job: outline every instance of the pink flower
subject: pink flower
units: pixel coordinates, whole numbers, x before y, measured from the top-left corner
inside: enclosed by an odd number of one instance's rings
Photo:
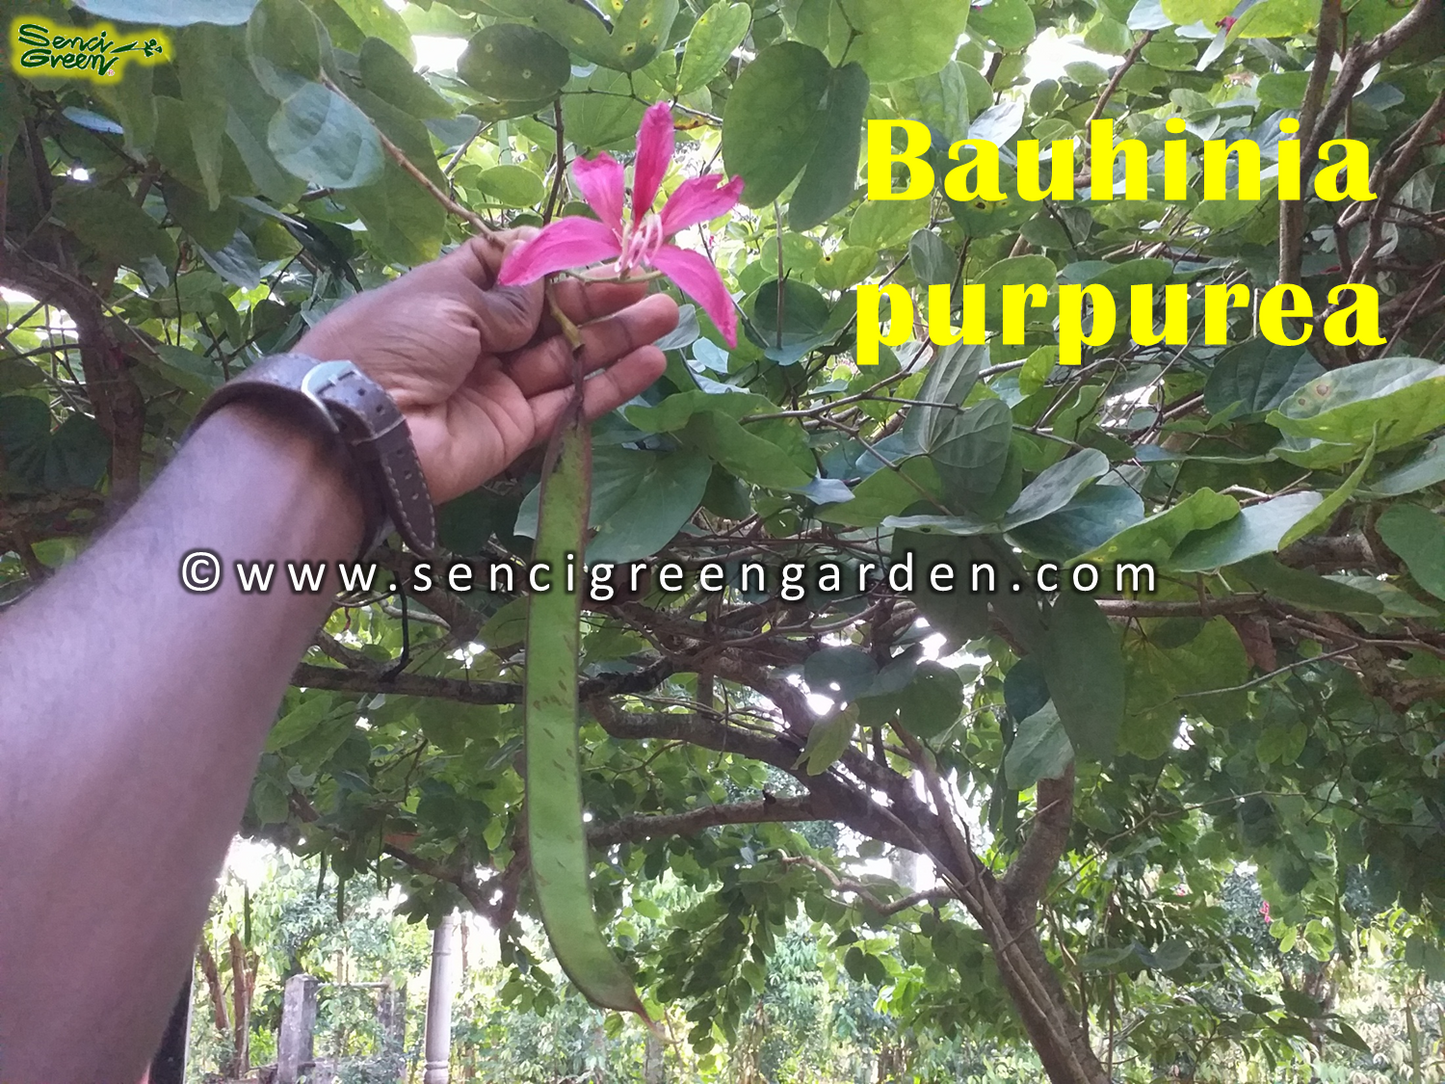
[[[550,273],[613,259],[619,277],[639,269],[655,269],[670,279],[709,315],[729,345],[736,347],[736,318],[732,301],[717,269],[705,255],[667,243],[677,232],[730,211],[738,202],[744,183],[738,176],[725,183],[715,174],[684,180],[657,213],[652,208],[674,150],[674,130],[669,106],[660,102],[646,110],[638,133],[630,219],[624,223],[625,184],[623,167],[606,152],[591,160],[579,158],[572,163],[573,181],[600,220],[573,216],[552,221],[530,241],[513,249],[500,268],[499,285],[518,285],[535,281]]]

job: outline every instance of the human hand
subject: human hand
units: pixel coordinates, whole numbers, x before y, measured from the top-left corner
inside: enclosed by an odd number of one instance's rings
[[[475,237],[444,257],[415,269],[382,288],[362,293],[335,309],[301,339],[295,350],[321,360],[351,360],[394,398],[407,421],[434,502],[442,503],[466,492],[499,473],[528,448],[549,437],[573,394],[572,350],[550,319],[543,319],[545,304],[541,282],[522,287],[494,287],[497,270],[508,247],[536,234],[530,229]],[[662,375],[666,358],[651,343],[677,326],[677,304],[663,294],[645,296],[646,286],[563,280],[552,287],[561,311],[583,331],[584,412],[590,420],[631,399]]]

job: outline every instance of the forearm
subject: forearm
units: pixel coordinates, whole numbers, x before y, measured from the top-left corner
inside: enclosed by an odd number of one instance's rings
[[[288,678],[329,607],[328,595],[294,594],[279,567],[284,560],[336,560],[354,557],[362,532],[360,505],[320,443],[292,426],[232,407],[206,422],[136,507],[76,563],[0,619],[0,1076],[8,1082],[139,1079],[185,972],[227,847],[242,814],[252,776]],[[199,547],[217,552],[226,566],[221,588],[201,595],[183,590],[178,573],[182,555]],[[231,561],[277,560],[278,572],[269,594],[241,594]]]

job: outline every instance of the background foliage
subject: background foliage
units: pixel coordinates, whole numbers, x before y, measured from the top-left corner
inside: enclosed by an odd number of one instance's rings
[[[1439,1074],[1422,978],[1445,978],[1437,924],[1445,887],[1445,795],[1440,785],[1445,437],[1445,192],[1440,191],[1445,75],[1438,4],[1000,0],[974,7],[937,0],[610,0],[596,10],[564,0],[435,0],[398,9],[362,0],[4,2],[0,13],[171,25],[173,63],[131,70],[118,86],[0,78],[5,315],[0,365],[0,602],[19,599],[125,506],[164,463],[204,395],[351,296],[435,255],[465,232],[409,169],[500,227],[579,212],[564,165],[583,152],[627,153],[645,104],[668,99],[683,146],[665,188],[718,164],[746,178],[745,210],[694,235],[735,289],[746,335],[733,351],[693,312],[667,341],[667,377],[597,426],[593,558],[853,563],[897,556],[998,564],[999,594],[816,590],[801,599],[649,589],[584,614],[585,777],[597,901],[651,1008],[667,1012],[700,1075],[746,1049],[782,1079],[808,1054],[749,1038],[780,974],[821,969],[837,1039],[884,1028],[896,1050],[871,1067],[879,1079],[937,1079],[964,1038],[1036,1059],[1051,1081],[1304,1078],[1331,1057]],[[325,860],[334,877],[397,885],[405,918],[432,921],[463,905],[498,928],[505,1002],[526,1011],[571,1005],[530,940],[518,773],[522,599],[436,589],[411,598],[407,662],[394,598],[336,611],[296,677],[255,782],[244,831]],[[1161,156],[1165,119],[1182,115],[1190,139],[1254,137],[1272,162],[1282,116],[1299,116],[1305,150],[1345,132],[1372,147],[1373,203],[1246,201],[865,202],[856,170],[865,118],[920,118],[946,141],[1077,138],[1102,116]],[[1386,346],[1266,345],[1239,313],[1227,348],[1139,346],[1119,336],[1063,371],[1044,311],[1021,348],[902,346],[873,370],[853,365],[853,286],[886,278],[918,291],[927,283],[1301,283],[1316,300],[1346,278],[1380,288]],[[479,565],[526,559],[535,463],[445,507],[445,546]],[[1095,595],[1010,589],[1041,561],[1155,561],[1156,591],[1118,590],[1108,567]],[[414,71],[419,41],[465,41],[454,71]],[[1095,52],[1051,71],[1027,67],[1061,33]],[[822,1012],[798,987],[772,1003],[778,1018]]]

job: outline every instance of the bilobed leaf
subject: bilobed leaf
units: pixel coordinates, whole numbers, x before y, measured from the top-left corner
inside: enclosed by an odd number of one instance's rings
[[[453,116],[455,110],[413,67],[409,61],[389,43],[376,37],[368,37],[362,44],[359,55],[359,68],[363,84],[368,90],[395,107],[417,118],[424,119]]]
[[[1204,571],[1236,563],[1259,554],[1276,552],[1287,531],[1322,503],[1323,498],[1318,492],[1303,491],[1273,498],[1248,506],[1226,522],[1195,534],[1178,547],[1170,561],[1171,567],[1184,571]]]
[[[590,440],[585,424],[569,424],[563,434],[554,471],[544,480],[535,561],[548,563],[554,574],[552,590],[532,594],[528,606],[525,686],[527,839],[532,879],[541,916],[558,963],[586,998],[603,1007],[647,1016],[631,980],[603,940],[591,900],[579,762],[577,700],[581,593],[563,591],[559,572],[584,549],[588,516],[590,480]]]
[[[917,396],[920,404],[947,404],[951,406],[912,405],[901,432],[909,436],[920,450],[929,451],[941,442],[950,423],[961,406],[976,383],[989,355],[987,346],[958,343],[941,349],[928,366],[927,374]]]
[[[588,93],[562,95],[564,124],[567,135],[579,148],[592,149],[615,148],[632,150],[646,104],[633,97],[629,77],[619,72],[597,71],[588,81]],[[515,116],[537,111],[534,106],[518,111],[504,111],[506,116]]]
[[[936,468],[926,457],[912,456],[895,465],[898,469],[884,468],[873,472],[853,489],[853,500],[821,509],[814,514],[822,521],[846,526],[867,527],[876,526],[912,505],[921,501],[940,499],[941,487]]]
[[[935,74],[952,59],[959,38],[970,20],[970,6],[965,3],[940,3],[935,0],[836,0],[829,13],[829,50],[834,62],[857,61],[875,83],[888,83]]]
[[[1359,465],[1340,486],[1323,499],[1320,504],[1311,510],[1286,531],[1279,544],[1283,548],[1327,525],[1350,497],[1355,493],[1373,461],[1376,446],[1372,441]]]
[[[1001,399],[989,399],[954,415],[949,419],[936,443],[928,450],[944,486],[945,503],[964,511],[971,502],[991,495],[998,486],[1007,459],[1012,427],[1010,409]]]
[[[1179,26],[1187,26],[1200,21],[1204,22],[1206,27],[1213,27],[1222,19],[1231,14],[1236,4],[1236,0],[1206,0],[1202,3],[1193,3],[1188,0],[1161,0],[1162,11],[1169,21]]]
[[[1230,39],[1241,37],[1252,38],[1297,37],[1312,27],[1319,18],[1319,8],[1306,0],[1262,0],[1246,11],[1230,29]]]
[[[1445,481],[1445,436],[1436,438],[1415,458],[1379,477],[1368,488],[1368,496],[1398,497]]]
[[[870,689],[877,671],[877,665],[866,650],[849,645],[823,647],[810,656],[804,664],[803,676],[812,692],[850,703],[856,696]]]
[[[702,500],[713,465],[705,456],[685,451],[661,453],[610,448],[600,449],[594,458],[594,506],[592,525],[600,529],[587,547],[587,561],[623,563],[650,557],[672,540],[691,517]]]
[[[340,201],[355,212],[366,225],[366,243],[386,261],[406,266],[423,263],[436,257],[445,231],[445,211],[413,178],[388,159],[377,183],[347,190],[339,194]]]
[[[1117,633],[1092,599],[1080,593],[1063,591],[1049,613],[1047,640],[1038,653],[1053,705],[1075,751],[1081,756],[1104,761],[1114,756],[1125,707],[1124,664]]]
[[[1010,787],[1019,790],[1032,786],[1041,779],[1056,778],[1062,775],[1074,758],[1073,748],[1052,702],[1048,702],[1040,709],[1020,722],[1004,762],[1005,776]]]
[[[203,22],[225,25],[237,25],[247,22],[258,0],[74,0],[75,5],[101,18],[136,24],[154,24],[170,26],[182,26]]]
[[[1097,547],[1127,528],[1142,521],[1144,508],[1142,498],[1126,485],[1101,485],[1084,488],[1062,509],[1037,521],[1014,528],[1009,534],[1010,539],[1022,548],[1041,557],[1065,561]]]
[[[1301,347],[1273,344],[1259,336],[1226,351],[1215,365],[1204,387],[1205,406],[1212,413],[1219,413],[1238,401],[1241,413],[1246,415],[1269,411],[1281,405],[1294,391],[1323,374],[1324,370],[1308,351]]]
[[[1155,759],[1168,751],[1178,732],[1182,713],[1187,709],[1230,726],[1246,714],[1247,695],[1236,687],[1247,681],[1250,665],[1243,644],[1226,617],[1210,618],[1193,638],[1179,648],[1164,648],[1157,634],[1159,621],[1145,621],[1139,629],[1126,632],[1127,713],[1120,746],[1144,759]]]
[[[546,193],[545,184],[541,177],[521,165],[503,164],[480,171],[476,177],[477,188],[489,198],[507,207],[530,207],[540,202]]]
[[[919,665],[910,683],[897,694],[900,725],[915,736],[926,740],[939,736],[956,722],[962,711],[962,679],[957,671],[930,660]]]
[[[1363,614],[1379,614],[1383,612],[1383,604],[1377,596],[1332,580],[1310,571],[1286,566],[1269,554],[1260,554],[1235,566],[1251,585],[1277,599],[1316,610]]]
[[[410,62],[415,59],[412,35],[401,15],[383,0],[333,0],[367,38],[384,42]]]
[[[1066,507],[1083,486],[1105,474],[1109,469],[1108,457],[1095,449],[1085,449],[1048,467],[1029,483],[1006,513],[1002,522],[1002,530],[1010,530],[1042,518]]]
[[[1339,369],[1315,378],[1297,389],[1266,420],[1288,436],[1342,447],[1343,458],[1328,456],[1323,460],[1287,443],[1277,453],[1288,461],[1311,467],[1330,466],[1356,457],[1374,441],[1378,451],[1388,451],[1445,423],[1445,367],[1420,358],[1385,358]]]
[[[1170,508],[1122,531],[1084,556],[1083,560],[1112,562],[1117,560],[1144,561],[1159,563],[1166,562],[1191,532],[1207,530],[1239,514],[1240,506],[1233,497],[1218,493],[1206,487],[1201,487]]]
[[[309,83],[285,100],[269,125],[267,144],[279,163],[291,173],[313,185],[341,189],[360,188],[378,179],[382,171],[383,158],[380,141],[371,122],[356,106],[331,90],[316,83]]]
[[[173,267],[176,261],[175,244],[157,222],[125,195],[96,185],[68,182],[59,188],[54,197],[53,212],[66,228],[108,261],[140,270],[138,260],[148,256],[157,258],[164,265]]]
[[[935,534],[899,529],[894,531],[892,558],[897,563],[911,551],[917,580],[912,599],[931,627],[942,633],[953,643],[962,644],[986,634],[989,627],[987,595],[973,590],[972,566],[977,553],[967,541],[944,534]],[[951,590],[934,590],[930,571],[936,564],[945,564],[955,572],[950,585],[940,581],[940,586],[951,586]],[[884,471],[872,477],[886,476]]]
[[[219,206],[221,198],[220,183],[225,135],[224,126],[217,123],[217,118],[224,115],[227,105],[225,80],[226,66],[216,64],[216,58],[232,51],[229,36],[218,27],[202,23],[188,27],[177,36],[175,66],[182,91],[186,117],[196,163],[212,210]]]
[[[770,488],[786,489],[806,487],[813,477],[791,459],[783,448],[746,430],[736,421],[724,414],[712,412],[693,416],[685,430],[685,437],[714,460],[745,481]]]
[[[855,193],[864,113],[869,98],[870,82],[862,67],[854,62],[832,72],[821,122],[820,135],[790,201],[789,224],[795,230],[808,229],[824,221],[851,201]]]
[[[769,205],[807,164],[821,135],[824,99],[832,80],[832,69],[822,52],[797,42],[784,42],[767,48],[738,75],[723,114],[722,151],[727,174],[744,178],[743,202],[754,207]]]
[[[972,13],[969,28],[971,34],[981,40],[992,41],[1001,49],[1007,51],[1019,51],[1032,44],[1035,33],[1035,22],[1032,11],[1026,0],[991,0],[991,2],[975,9]]]
[[[644,67],[657,55],[678,13],[678,0],[605,0],[596,7],[563,0],[488,0],[489,11],[527,21],[542,29],[573,53],[587,60],[619,72],[632,72]],[[602,11],[610,22],[603,23]]]
[[[528,102],[548,99],[557,94],[570,77],[571,69],[567,50],[547,34],[533,27],[512,23],[499,23],[484,28],[473,37],[457,62],[457,74],[469,85],[492,98]]]
[[[909,263],[921,285],[951,285],[955,276],[958,257],[932,229],[921,229],[914,234],[909,243]]]
[[[1413,504],[1397,504],[1386,511],[1376,523],[1376,529],[1386,545],[1404,561],[1416,583],[1437,598],[1445,599],[1445,521],[1424,507]]]
[[[858,709],[856,705],[851,704],[822,719],[816,720],[809,731],[804,749],[795,763],[794,767],[804,767],[808,776],[815,776],[823,773],[842,756],[849,746],[857,729]]]
[[[677,94],[688,94],[704,86],[721,71],[725,63],[746,37],[752,17],[752,10],[748,4],[719,2],[710,7],[700,16],[689,34],[678,75]]]

